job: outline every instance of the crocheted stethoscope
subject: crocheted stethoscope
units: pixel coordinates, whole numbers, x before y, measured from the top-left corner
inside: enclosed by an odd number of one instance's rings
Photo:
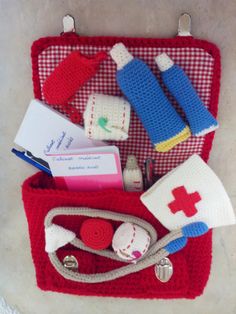
[[[55,269],[59,273],[65,278],[73,281],[87,283],[96,283],[110,281],[142,270],[158,263],[165,257],[182,249],[187,243],[187,238],[197,237],[204,234],[208,231],[208,226],[203,222],[196,222],[185,226],[180,229],[172,231],[162,238],[157,241],[157,234],[152,225],[144,220],[134,216],[96,209],[81,207],[58,207],[50,210],[46,216],[44,221],[45,229],[46,251],[47,251],[50,261]],[[84,216],[96,218],[103,218],[115,221],[119,221],[133,223],[139,226],[147,231],[150,237],[150,245],[148,250],[135,264],[131,263],[121,267],[104,273],[88,274],[79,273],[64,267],[64,266],[59,259],[56,252],[58,248],[63,246],[69,243],[79,249],[98,255],[118,261],[127,262],[110,250],[103,250],[99,251],[88,247],[71,231],[57,225],[52,222],[55,217],[60,215],[73,216]],[[61,237],[54,247],[49,249],[49,242],[53,235],[53,230],[57,230],[59,229],[61,233],[66,235],[64,239]]]

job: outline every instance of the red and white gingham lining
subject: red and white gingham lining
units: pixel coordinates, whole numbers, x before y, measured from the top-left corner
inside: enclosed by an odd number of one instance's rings
[[[152,157],[155,161],[155,173],[161,176],[184,161],[194,153],[201,154],[204,142],[204,137],[192,137],[183,143],[179,144],[168,153],[161,153],[155,152],[144,128],[135,113],[132,111],[128,140],[121,142],[109,142],[119,147],[121,157],[122,167],[124,167],[128,154],[133,154],[138,158],[139,165],[143,167],[145,159]],[[154,59],[159,53],[166,52],[174,61],[174,62],[183,68],[189,77],[203,102],[208,106],[210,100],[214,61],[213,57],[201,48],[192,47],[176,48],[140,47],[130,47],[129,50],[133,55],[140,58],[146,62],[158,78],[160,78]],[[89,95],[95,92],[110,95],[121,95],[121,93],[115,79],[116,67],[110,57],[103,62],[98,73],[84,86],[79,90],[71,103],[83,114]],[[57,46],[51,46],[43,51],[39,56],[38,62],[39,70],[39,77],[41,89],[45,80],[53,70],[68,54],[74,50],[80,50],[80,52],[88,55],[92,55],[101,50],[108,51],[112,47],[84,45],[68,46],[59,45]],[[180,113],[183,114],[173,99],[164,88],[170,100]],[[45,101],[43,94],[41,99]]]

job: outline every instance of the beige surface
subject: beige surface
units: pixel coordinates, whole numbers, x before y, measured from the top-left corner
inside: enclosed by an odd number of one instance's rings
[[[236,231],[235,227],[214,230],[213,263],[210,279],[203,296],[193,301],[180,300],[164,301],[154,301],[119,299],[108,299],[90,298],[43,292],[36,287],[33,267],[30,254],[27,226],[21,201],[20,186],[24,178],[33,173],[33,169],[10,154],[13,140],[22,118],[32,96],[30,56],[30,46],[33,40],[46,35],[58,35],[61,31],[61,20],[64,14],[69,13],[75,16],[78,30],[82,35],[111,35],[171,37],[176,33],[178,15],[187,10],[193,17],[193,35],[213,41],[220,47],[222,55],[222,80],[219,115],[220,128],[217,132],[210,160],[210,164],[222,179],[231,197],[233,204],[236,205],[236,66],[236,2],[232,0],[219,1],[189,0],[170,1],[106,0],[70,0],[64,1],[50,0],[0,0],[0,87],[1,103],[0,107],[1,167],[0,252],[0,295],[4,296],[10,304],[15,306],[24,314],[54,313],[67,314],[79,313],[84,314],[95,313],[156,313],[229,314],[236,313]]]

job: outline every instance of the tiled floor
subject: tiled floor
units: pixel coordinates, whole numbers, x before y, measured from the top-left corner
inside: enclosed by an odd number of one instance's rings
[[[186,11],[192,15],[193,25],[192,32],[194,36],[215,42],[222,51],[222,78],[219,115],[220,128],[217,132],[210,160],[210,164],[223,181],[235,206],[236,204],[236,63],[236,2],[232,0],[225,1],[217,0],[181,0],[177,1],[133,0],[41,0],[0,0],[0,87],[1,103],[0,107],[1,163],[0,248],[0,293],[11,305],[16,306],[22,314],[47,314],[56,313],[65,314],[136,313],[166,313],[219,314],[217,313],[231,314],[236,313],[236,233],[235,227],[214,230],[213,261],[211,275],[203,296],[193,301],[180,300],[164,301],[133,300],[125,299],[105,299],[78,297],[60,294],[42,292],[36,287],[33,266],[31,260],[26,220],[22,206],[20,188],[22,181],[34,171],[31,167],[16,159],[10,152],[13,140],[22,118],[32,96],[30,53],[30,46],[33,40],[46,35],[58,35],[62,30],[62,16],[70,12],[76,19],[78,33],[85,35],[114,35],[156,37],[173,37],[176,33],[179,14]]]

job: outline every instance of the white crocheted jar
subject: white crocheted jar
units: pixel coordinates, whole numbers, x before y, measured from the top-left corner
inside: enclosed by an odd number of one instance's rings
[[[112,244],[113,249],[118,256],[123,259],[134,263],[146,253],[149,247],[150,243],[150,237],[147,231],[139,226],[135,224],[126,222],[120,225],[116,231],[113,237]]]
[[[96,140],[113,140],[122,141],[127,139],[128,135],[130,119],[130,105],[124,98],[115,96],[110,96],[101,94],[97,94],[93,93],[95,94],[91,94],[88,100],[86,109],[84,113],[84,119],[85,133],[88,138]]]

